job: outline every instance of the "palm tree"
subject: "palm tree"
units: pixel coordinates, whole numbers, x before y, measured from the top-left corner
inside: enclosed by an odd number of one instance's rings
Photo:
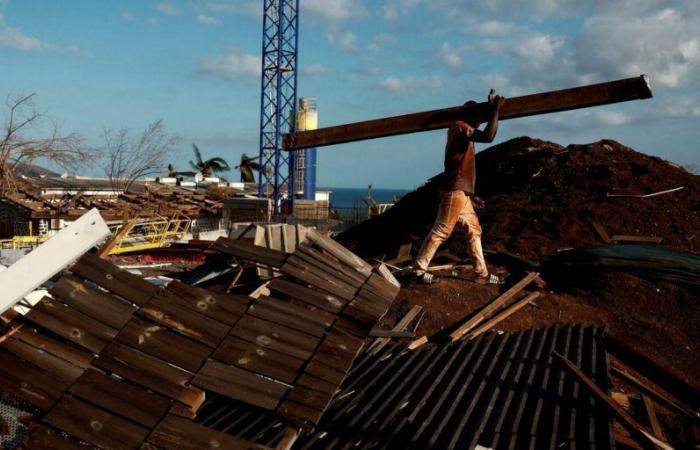
[[[261,166],[255,157],[249,157],[244,152],[241,156],[240,164],[235,167],[235,169],[239,169],[241,174],[241,181],[244,182],[255,183],[255,177],[253,171],[260,172]]]
[[[193,176],[197,173],[193,171],[178,171],[172,164],[168,164],[168,177],[176,177],[174,178],[181,176]]]
[[[215,157],[205,160],[202,159],[201,154],[197,146],[193,143],[193,148],[197,162],[189,161],[192,168],[200,172],[205,177],[210,177],[217,173],[221,172],[230,171],[230,166],[222,157]]]

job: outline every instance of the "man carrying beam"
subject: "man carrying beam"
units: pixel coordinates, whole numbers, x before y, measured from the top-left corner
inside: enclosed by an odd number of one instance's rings
[[[439,246],[449,238],[457,224],[464,229],[469,240],[469,248],[474,264],[476,282],[482,284],[502,284],[502,279],[488,271],[482,249],[481,238],[482,230],[474,208],[474,194],[476,178],[476,167],[474,142],[489,143],[493,141],[497,133],[500,109],[506,99],[491,93],[489,99],[491,114],[487,125],[483,131],[478,128],[479,122],[457,120],[448,128],[444,164],[444,171],[440,186],[440,201],[437,217],[430,232],[426,237],[417,255],[413,265],[413,274],[420,283],[431,284],[437,281],[436,277],[427,271],[430,262]],[[477,103],[473,101],[468,101],[465,106]]]

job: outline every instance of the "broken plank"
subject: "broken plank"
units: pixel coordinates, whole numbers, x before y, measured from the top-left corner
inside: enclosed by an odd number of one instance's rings
[[[148,442],[160,448],[171,450],[188,450],[209,448],[214,449],[239,450],[266,449],[266,447],[249,442],[222,431],[218,431],[199,424],[193,421],[173,414],[168,414],[148,438]]]
[[[618,404],[613,400],[598,386],[579,369],[576,365],[560,354],[556,352],[552,352],[553,358],[561,363],[566,372],[575,377],[581,385],[599,400],[630,434],[640,445],[645,448],[654,449],[658,446],[664,449],[671,449],[670,446],[658,438],[654,437],[651,433],[638,423]]]
[[[4,341],[0,347],[30,363],[42,368],[53,375],[69,384],[74,382],[85,370],[65,360],[34,346],[13,337]]]
[[[324,235],[315,229],[310,229],[307,234],[307,239],[312,242],[320,248],[332,255],[350,268],[367,277],[371,274],[372,270],[371,266],[359,257],[343,246],[329,237]]]
[[[615,376],[639,391],[643,394],[654,399],[669,409],[685,416],[696,423],[700,423],[700,414],[686,407],[655,388],[635,377],[627,372],[616,367],[611,367],[611,375]]]
[[[660,237],[643,236],[625,235],[614,235],[610,238],[612,242],[627,243],[644,243],[659,244],[663,243],[664,239]]]
[[[413,320],[423,311],[423,307],[419,305],[414,305],[396,324],[392,329],[392,331],[405,331]],[[376,354],[390,342],[390,338],[377,338],[369,346],[367,350],[370,354]]]
[[[122,344],[113,342],[101,352],[94,362],[96,366],[113,373],[176,400],[182,396],[186,385],[193,376],[184,370],[173,366],[159,359]]]
[[[45,297],[28,312],[25,317],[31,321],[93,352],[98,353],[115,337],[118,331],[72,308]]]
[[[322,336],[331,323],[320,323],[313,320],[313,313],[303,308],[298,307],[286,301],[267,297],[261,297],[252,304],[248,310],[248,314],[266,320],[318,337]]]
[[[595,219],[594,218],[591,222],[594,228],[600,237],[603,241],[604,242],[609,244],[612,241],[609,235],[604,227],[599,220]]]
[[[241,241],[220,237],[215,242],[211,247],[211,249],[242,259],[251,261],[274,267],[280,267],[288,257],[284,252],[246,243]]]
[[[31,328],[25,326],[13,335],[14,338],[47,352],[83,369],[90,367],[94,355],[90,352],[86,351],[49,337]]]
[[[116,449],[137,449],[145,440],[149,433],[148,429],[125,419],[98,408],[67,394],[57,404],[46,416],[44,420],[47,424],[51,425],[85,441],[103,448]]]
[[[89,316],[113,328],[119,329],[131,319],[135,311],[132,305],[103,291],[88,286],[83,282],[77,278],[65,275],[54,286],[49,289],[49,293],[60,301]]]
[[[53,375],[41,368],[25,361],[6,351],[0,349],[0,388],[14,394],[27,402],[44,410],[49,410],[68,388],[70,384]]]
[[[291,150],[323,146],[368,139],[446,128],[458,120],[483,123],[488,121],[492,113],[492,106],[487,102],[460,106],[353,123],[288,134],[284,136],[284,150]],[[652,96],[648,77],[642,76],[589,85],[510,98],[506,99],[500,111],[500,121],[522,117],[647,98]]]
[[[482,308],[463,324],[450,334],[452,341],[458,340],[489,316],[507,304],[518,293],[537,278],[539,274],[535,272],[531,272],[500,296]]]
[[[347,301],[329,293],[324,293],[290,281],[278,278],[271,281],[267,287],[272,291],[277,292],[333,313],[338,313]]]
[[[196,312],[189,308],[180,305],[166,297],[160,295],[156,295],[145,305],[138,312],[138,314],[149,318],[154,321],[164,325],[212,348],[217,346],[231,328],[227,325],[209,318]]]
[[[642,393],[642,399],[653,433],[661,439],[665,439],[665,437],[657,416],[655,407],[653,401],[649,397]]]
[[[230,334],[236,336],[245,340],[273,350],[285,353],[300,359],[308,359],[313,353],[320,339],[318,338],[278,324],[246,315],[236,324]]]
[[[246,341],[234,336],[227,336],[223,342],[212,356],[212,358],[232,365],[288,383],[293,383],[305,361],[287,354],[275,351],[265,347]]]
[[[315,271],[307,266],[303,267],[287,262],[279,269],[282,273],[308,284],[337,296],[347,301],[353,300],[356,290],[350,286],[339,283],[335,280],[327,278],[324,274]]]
[[[106,410],[129,419],[148,428],[153,428],[170,407],[171,403],[167,398],[89,368],[84,374],[70,389],[71,393]]]
[[[140,277],[120,269],[114,265],[92,254],[85,254],[70,270],[81,277],[85,278],[119,296],[131,302],[140,306],[147,302],[159,289],[157,286],[147,282]]]
[[[118,334],[116,340],[120,342],[182,368],[191,372],[196,372],[202,365],[211,353],[211,349],[203,344],[171,331],[165,326],[137,318],[133,318]]]
[[[193,380],[192,384],[207,390],[270,410],[276,408],[280,400],[289,389],[287,385],[269,379],[251,372],[213,360],[208,360]]]
[[[359,286],[363,284],[367,277],[356,271],[346,267],[337,259],[327,253],[318,250],[307,244],[301,244],[294,253],[297,256],[310,262],[312,261],[324,270],[331,270],[335,273],[340,273],[342,276],[349,284]]]
[[[496,325],[524,307],[536,299],[540,296],[540,292],[534,292],[527,295],[522,299],[511,305],[489,320],[472,331],[467,336],[468,339],[473,339],[482,334],[488,331]]]
[[[234,294],[222,294],[199,288],[174,280],[167,285],[166,290],[175,294],[187,303],[193,309],[206,316],[232,326],[244,313],[248,305],[253,299],[247,296]]]

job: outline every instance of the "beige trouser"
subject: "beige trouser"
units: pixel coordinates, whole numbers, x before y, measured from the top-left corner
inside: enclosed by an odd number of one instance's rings
[[[415,272],[419,275],[423,274],[428,268],[429,264],[438,248],[444,241],[448,239],[457,223],[465,229],[469,242],[469,246],[474,265],[474,270],[478,276],[488,276],[488,270],[486,266],[481,243],[482,230],[470,199],[463,191],[446,191],[441,193],[440,203],[437,217],[430,232],[424,241],[414,263]]]

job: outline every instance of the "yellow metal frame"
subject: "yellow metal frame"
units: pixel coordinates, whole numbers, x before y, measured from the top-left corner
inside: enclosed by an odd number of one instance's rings
[[[394,203],[381,203],[383,204],[378,204],[372,205],[368,207],[368,215],[369,217],[373,217],[379,215],[383,213],[387,210],[394,206]]]
[[[120,254],[162,247],[176,240],[181,239],[190,231],[191,225],[191,219],[183,215],[176,215],[169,219],[163,217],[156,219],[152,219],[127,223],[129,229],[124,236],[115,243],[114,247],[109,254]],[[123,225],[121,225],[112,231],[117,234]]]
[[[4,239],[0,240],[0,249],[30,249],[36,247],[44,242],[50,238],[46,236],[15,236],[10,239]]]

